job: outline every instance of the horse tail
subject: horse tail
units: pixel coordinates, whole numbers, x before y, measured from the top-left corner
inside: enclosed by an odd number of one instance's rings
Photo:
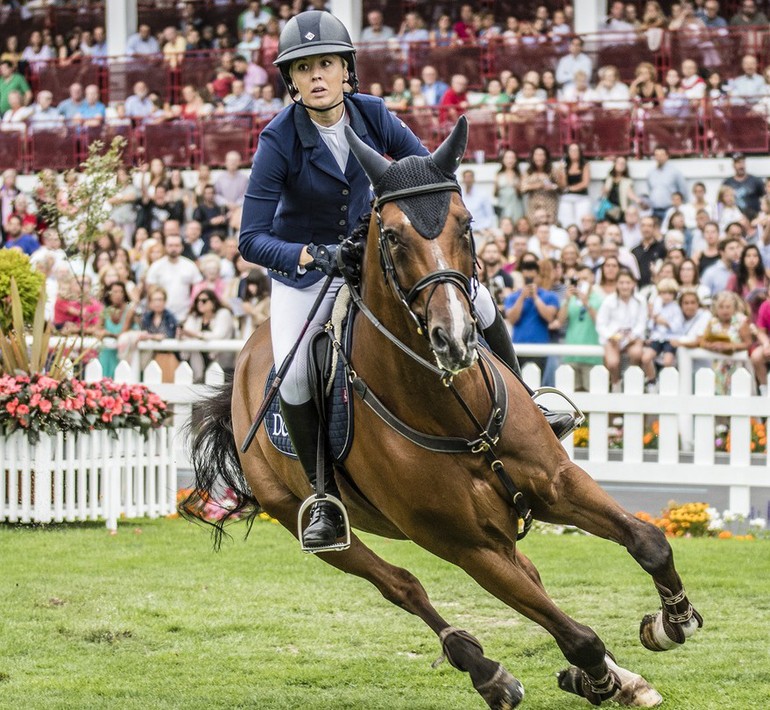
[[[214,549],[219,550],[224,534],[226,524],[242,517],[248,521],[247,537],[259,509],[259,505],[243,475],[233,431],[231,407],[233,381],[231,376],[221,385],[215,388],[212,396],[198,402],[194,410],[194,415],[186,426],[186,433],[191,442],[191,461],[195,477],[194,485],[191,492],[179,505],[179,512],[186,519],[211,525]]]

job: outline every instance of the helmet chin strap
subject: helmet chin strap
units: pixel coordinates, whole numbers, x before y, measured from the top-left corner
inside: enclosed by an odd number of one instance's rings
[[[343,99],[336,103],[328,107],[324,108],[314,108],[308,107],[301,99],[296,99],[292,96],[292,101],[296,104],[303,106],[306,110],[321,113],[327,112],[335,108],[344,103],[344,95]]]

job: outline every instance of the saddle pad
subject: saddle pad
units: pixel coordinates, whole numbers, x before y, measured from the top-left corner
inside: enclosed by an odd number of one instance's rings
[[[331,394],[326,401],[328,440],[334,461],[342,462],[346,457],[353,439],[352,401],[352,389],[341,362],[335,371]],[[279,398],[275,397],[271,403],[264,420],[265,431],[274,447],[283,454],[292,458],[297,458],[280,412]],[[352,320],[349,315],[344,324],[343,346],[346,353],[350,353],[352,327],[348,327]],[[265,394],[268,391],[276,375],[274,365],[268,376],[265,386]]]

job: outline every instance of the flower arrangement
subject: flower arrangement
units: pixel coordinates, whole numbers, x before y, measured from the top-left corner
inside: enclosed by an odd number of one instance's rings
[[[117,428],[138,429],[145,437],[150,430],[162,426],[170,414],[164,401],[144,385],[117,383],[107,377],[95,382],[84,382],[77,379],[57,379],[41,373],[30,374],[0,375],[0,430],[7,436],[18,430],[23,431],[33,445],[38,441],[41,433],[53,434],[59,431],[85,433],[94,430],[107,430],[117,439]]]
[[[613,417],[607,430],[609,449],[623,449],[623,416]],[[658,447],[659,433],[659,420],[655,419],[649,426],[645,428],[643,435],[643,448],[646,450],[656,450]],[[588,448],[590,433],[590,422],[585,425],[577,428],[573,433],[573,443],[575,448]]]
[[[641,510],[634,515],[639,519],[648,522],[663,530],[667,537],[715,537],[722,539],[752,540],[765,533],[766,521],[762,518],[754,518],[747,521],[744,516],[727,511],[720,515],[718,511],[704,502],[692,502],[681,504],[670,502],[667,508],[662,511],[660,517],[654,517]],[[736,534],[728,528],[732,523],[744,528],[744,534]]]
[[[767,449],[767,432],[766,425],[760,421],[752,418],[751,420],[750,443],[750,449],[752,453],[765,453]],[[731,448],[731,434],[728,426],[724,424],[719,424],[715,429],[715,450],[722,452],[730,452]]]

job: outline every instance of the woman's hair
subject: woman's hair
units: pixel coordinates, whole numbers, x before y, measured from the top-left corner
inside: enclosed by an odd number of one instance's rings
[[[118,281],[111,284],[108,288],[107,286],[104,290],[102,301],[105,306],[111,306],[110,291],[115,287],[119,287],[123,294],[124,302],[127,303],[130,301],[128,293],[125,283],[121,281]]]
[[[247,285],[255,285],[257,288],[255,296],[260,300],[261,300],[269,296],[271,291],[271,280],[263,270],[259,269],[253,269],[245,276],[245,281]]]
[[[582,146],[578,142],[573,142],[568,144],[564,151],[564,161],[567,168],[569,168],[571,161],[569,155],[569,150],[572,145],[577,146],[578,150],[578,165],[581,171],[588,162],[584,154]]]
[[[719,189],[717,197],[717,203],[723,203],[725,194],[729,192],[734,192],[733,188],[728,185],[722,185]]]
[[[199,258],[198,263],[199,270],[202,274],[208,265],[216,266],[218,273],[221,268],[221,264],[220,259],[216,254],[211,253],[203,255]]]
[[[697,266],[694,261],[690,258],[685,258],[679,266],[677,277],[681,284],[681,273],[682,267],[686,264],[690,264],[693,268],[693,281],[691,286],[697,286],[699,283],[699,270]]]
[[[676,279],[672,278],[663,278],[657,285],[657,289],[658,293],[672,293],[676,295],[679,289],[679,285]]]
[[[148,287],[147,294],[147,300],[149,301],[156,293],[160,293],[163,297],[166,302],[168,297],[167,292],[162,286],[156,285],[152,286]]]
[[[761,253],[756,245],[751,244],[744,247],[742,251],[738,264],[737,273],[737,282],[739,287],[742,288],[747,284],[750,277],[753,276],[761,282],[765,281],[765,269]],[[758,263],[751,274],[745,263],[745,256],[750,251],[755,251],[759,259]]]
[[[626,164],[625,169],[621,172],[616,169],[616,162],[619,157],[626,157],[624,156],[617,156],[613,161],[612,167],[609,172],[609,177],[615,178],[630,177],[628,167],[628,163],[626,158]]]
[[[605,275],[605,267],[610,260],[615,261],[619,269],[618,276],[620,275],[621,264],[618,258],[614,256],[609,256],[605,258],[600,267],[600,283],[605,283],[606,280]]]
[[[549,175],[552,171],[552,161],[550,153],[547,147],[543,145],[535,145],[531,150],[529,160],[528,173],[531,174],[535,171],[534,160],[535,151],[542,150],[545,155],[545,162],[543,166],[543,172]]]
[[[634,73],[635,77],[639,77],[641,73],[641,70],[646,69],[649,73],[649,75],[652,81],[655,82],[656,70],[654,66],[649,62],[640,62],[635,69]]]
[[[736,313],[741,312],[745,312],[745,307],[743,304],[743,300],[735,293],[731,291],[722,291],[715,295],[712,301],[712,312],[715,316],[719,306],[725,303],[729,303],[733,305]]]
[[[678,297],[678,303],[681,307],[683,299],[687,296],[691,295],[695,297],[700,308],[703,304],[696,288],[692,287],[684,287],[680,289]]]
[[[221,308],[226,308],[217,295],[212,289],[203,289],[196,295],[193,308],[195,313],[198,313],[198,301],[201,296],[207,296],[214,305],[214,313],[218,312]]]

